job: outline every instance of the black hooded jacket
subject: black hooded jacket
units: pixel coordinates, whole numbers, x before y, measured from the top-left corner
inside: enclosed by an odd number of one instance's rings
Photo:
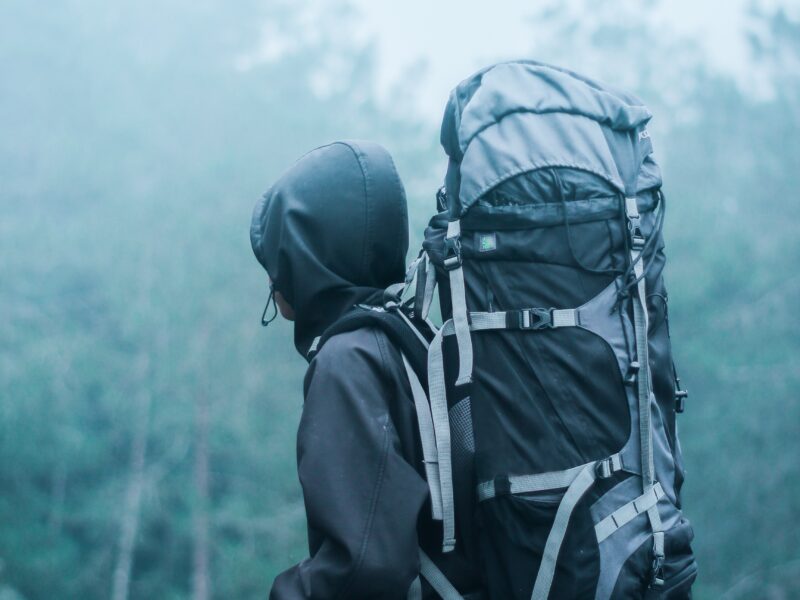
[[[436,548],[442,530],[431,518],[412,396],[399,353],[380,330],[367,328],[332,336],[311,362],[304,383],[305,401],[297,438],[298,468],[307,514],[310,557],[276,577],[270,600],[404,599],[419,570],[417,547]],[[253,249],[275,285],[295,310],[295,346],[305,358],[314,339],[357,303],[378,303],[386,286],[402,280],[408,243],[408,227],[405,193],[389,154],[381,146],[366,142],[339,142],[316,149],[299,160],[269,191],[255,209],[251,234]],[[456,558],[433,557],[457,586],[473,575]]]

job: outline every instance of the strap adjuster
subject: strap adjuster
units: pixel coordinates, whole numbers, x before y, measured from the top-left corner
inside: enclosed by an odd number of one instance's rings
[[[653,553],[652,576],[651,587],[660,587],[664,585],[664,563],[665,559],[664,546],[664,533],[661,531],[657,531],[653,533],[654,546],[653,544]]]
[[[536,308],[530,308],[517,311],[513,311],[509,314],[516,316],[516,319],[511,319],[512,323],[506,323],[512,327],[524,330],[542,330],[553,326],[552,309]]]
[[[680,379],[676,377],[675,380],[675,390],[674,394],[675,404],[675,413],[683,413],[685,409],[685,401],[688,396],[688,391],[681,388]]]
[[[606,479],[612,476],[614,473],[622,468],[621,459],[617,456],[613,456],[596,462],[595,469],[595,473],[598,479]]]
[[[443,266],[446,271],[451,271],[460,268],[462,264],[461,247],[460,237],[444,238],[444,255]]]

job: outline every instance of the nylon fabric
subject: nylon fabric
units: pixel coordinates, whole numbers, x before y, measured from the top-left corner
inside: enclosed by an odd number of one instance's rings
[[[474,331],[499,330],[508,329],[507,322],[507,311],[497,311],[493,312],[469,312],[469,330]],[[551,311],[552,323],[551,328],[570,327],[578,326],[579,322],[578,309],[557,309]],[[455,329],[444,331],[446,336],[455,334]]]
[[[422,589],[421,580],[418,575],[413,581],[409,589],[407,596],[407,600],[422,600]]]
[[[509,489],[508,493],[517,494],[546,491],[569,487],[575,479],[587,466],[596,465],[603,461],[594,461],[589,463],[564,470],[530,475],[514,475],[507,477]],[[483,501],[496,497],[496,489],[495,480],[480,483],[477,490],[479,500]],[[608,476],[622,469],[622,463],[618,453],[608,458],[609,469],[604,476]]]
[[[425,256],[425,270],[426,274],[421,312],[420,315],[422,319],[427,322],[429,315],[434,293],[436,286],[436,271],[429,258],[426,252]]]
[[[453,479],[452,471],[450,430],[446,392],[442,346],[443,334],[447,325],[453,326],[452,321],[448,321],[437,333],[430,345],[428,356],[428,367],[429,397],[436,442],[441,492],[443,532],[442,552],[451,552],[455,546],[455,525]]]
[[[665,495],[660,484],[656,483],[655,485],[642,495],[619,508],[610,515],[598,523],[595,527],[598,542],[602,542],[608,537],[636,517],[652,508]]]
[[[460,250],[458,257],[459,265],[455,268],[450,268],[449,274],[453,320],[458,345],[459,367],[458,379],[456,381],[457,386],[464,385],[470,383],[472,375],[473,353],[468,321],[464,273],[461,263]],[[460,244],[460,223],[452,220],[448,225],[447,240],[454,240],[456,244]]]
[[[426,475],[431,497],[432,519],[437,520],[442,520],[442,509],[441,486],[438,468],[438,459],[435,434],[428,399],[417,376],[405,355],[401,355],[409,381],[416,410]]]
[[[539,570],[531,596],[531,600],[547,600],[549,595],[561,546],[574,508],[595,481],[595,463],[589,463],[581,471],[567,490],[559,506],[553,526],[548,536]]]
[[[251,243],[255,256],[268,273],[274,287],[295,310],[294,338],[296,350],[307,360],[311,342],[356,304],[379,303],[387,286],[404,280],[408,245],[408,224],[405,192],[389,153],[376,143],[363,141],[339,141],[313,150],[298,160],[274,183],[254,209],[250,230]]]
[[[463,600],[463,598],[446,577],[424,551],[420,548],[419,552],[420,564],[420,573],[443,600]]]

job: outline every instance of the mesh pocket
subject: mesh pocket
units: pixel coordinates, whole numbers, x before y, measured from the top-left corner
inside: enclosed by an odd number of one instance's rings
[[[475,451],[475,447],[471,409],[471,401],[469,397],[466,397],[453,406],[449,412],[449,418],[451,430],[451,445],[452,459],[455,467],[458,468],[470,464],[473,458]]]

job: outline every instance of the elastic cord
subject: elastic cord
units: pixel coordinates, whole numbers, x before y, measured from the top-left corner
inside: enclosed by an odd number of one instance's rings
[[[270,290],[269,294],[261,319],[261,325],[266,327],[270,324],[277,318],[278,310],[274,295],[275,293],[274,287],[272,283],[270,283]],[[270,318],[267,319],[266,316],[270,306],[271,304],[273,308],[273,313]]]
[[[585,271],[596,274],[609,274],[617,276],[623,272],[615,268],[607,269],[596,269],[586,266],[577,256],[571,240],[570,224],[568,216],[568,211],[567,202],[563,190],[562,182],[557,170],[553,168],[552,172],[557,184],[559,199],[562,205],[563,213],[563,224],[565,228],[565,232],[568,246],[572,258],[579,267]]]

